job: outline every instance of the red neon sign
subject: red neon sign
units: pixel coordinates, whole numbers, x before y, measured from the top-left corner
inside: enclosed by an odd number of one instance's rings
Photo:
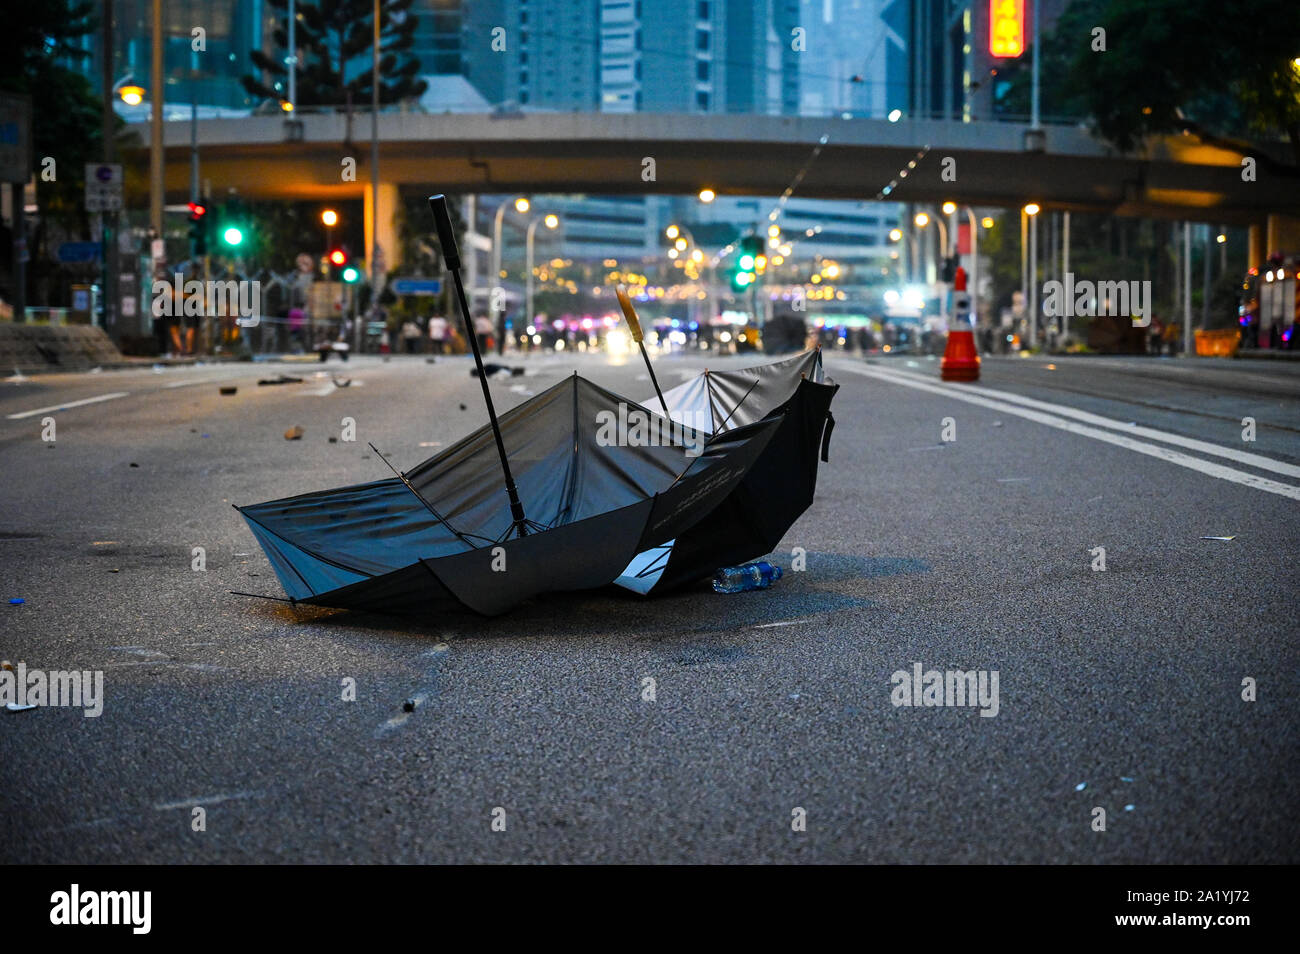
[[[990,0],[989,33],[989,50],[991,57],[1012,58],[1022,56],[1025,46],[1025,0]]]

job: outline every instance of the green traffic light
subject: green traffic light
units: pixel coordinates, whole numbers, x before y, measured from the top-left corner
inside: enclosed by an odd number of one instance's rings
[[[243,232],[237,227],[231,226],[224,231],[223,236],[225,243],[231,246],[237,246],[241,244],[243,240]]]
[[[746,271],[752,271],[755,266],[755,257],[750,254],[745,254],[739,257],[738,263],[741,270]]]
[[[345,283],[353,283],[357,281],[359,277],[359,273],[356,268],[349,266],[342,271],[342,278]]]

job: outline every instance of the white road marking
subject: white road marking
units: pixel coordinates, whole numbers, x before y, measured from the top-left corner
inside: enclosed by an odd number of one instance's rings
[[[114,392],[94,397],[40,408],[28,411],[15,413],[7,415],[7,419],[15,420],[56,411],[60,411],[129,396],[129,392]]]
[[[200,806],[207,806],[235,800],[241,800],[260,797],[263,793],[255,790],[240,792],[226,793],[188,798],[175,801],[156,804],[152,807],[157,811],[163,811]]]
[[[1160,446],[1136,440],[1126,435],[1116,434],[1057,416],[1013,404],[984,397],[981,393],[943,385],[910,375],[870,368],[835,363],[836,369],[937,394],[949,398],[1011,414],[1055,428],[1118,446],[1188,468],[1203,474],[1300,501],[1300,487],[1276,481],[1207,461]],[[1052,405],[1045,405],[1059,411],[1070,411],[1074,409]]]
[[[1123,428],[1127,433],[1232,460],[1237,463],[1300,479],[1300,467],[1256,454],[1138,425],[1134,422],[1123,422],[1067,406],[1050,403],[1003,391],[981,387],[977,393],[983,396],[1007,401],[1024,406],[1039,409],[1094,425],[1111,428]],[[892,373],[929,383],[938,383],[919,375],[912,375],[906,372],[896,371]],[[956,387],[940,384],[946,388]]]

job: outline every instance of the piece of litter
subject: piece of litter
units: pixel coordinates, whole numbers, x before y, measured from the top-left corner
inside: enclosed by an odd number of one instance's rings
[[[19,605],[25,603],[25,598],[12,598],[8,600],[10,605]]]
[[[336,376],[332,376],[331,379],[334,385],[338,388],[346,388],[352,384],[352,379],[348,378],[342,379]]]
[[[1225,542],[1230,541],[1235,539],[1235,534],[1230,536],[1203,536],[1199,539],[1206,540],[1223,541]]]
[[[442,442],[438,441],[425,441],[421,442],[420,441],[418,446],[423,447],[435,447],[442,446]]]
[[[1135,780],[1131,777],[1121,776],[1120,779],[1121,781],[1130,783]]]
[[[1135,808],[1135,804],[1129,804],[1124,806],[1124,811],[1129,812],[1133,811]]]
[[[259,386],[269,386],[296,383],[300,383],[304,380],[300,377],[298,377],[282,374],[277,377],[272,379],[261,379],[257,382]]]
[[[992,426],[995,427],[999,427],[999,428],[1003,426],[1003,423],[1000,421],[995,421]]]
[[[1086,782],[1082,782],[1075,786],[1075,791],[1081,791],[1085,789],[1087,784]]]
[[[129,465],[130,468],[138,468],[139,464],[135,462],[131,462]]]
[[[459,410],[463,411],[467,410],[467,405],[463,403],[462,402],[459,406]]]
[[[6,706],[6,710],[10,712],[21,712],[31,710],[36,708],[35,704],[21,705],[14,703],[8,703]]]
[[[789,695],[790,700],[797,700],[801,697],[799,693],[794,693]]]
[[[15,669],[14,665],[9,660],[0,661],[0,670],[10,671],[14,671]]]
[[[406,699],[403,704],[403,711],[409,713],[414,711],[416,707],[416,702],[412,699]]]
[[[202,435],[201,433],[201,438],[209,438],[212,436],[208,433],[203,433]]]
[[[108,572],[113,573],[119,573],[121,569],[116,568],[108,570]]]
[[[287,440],[300,440],[305,432],[302,427],[296,425],[286,430],[283,437]]]
[[[237,394],[237,387],[233,386],[223,386],[219,388],[219,394],[227,396]]]
[[[338,438],[333,436],[328,437],[328,442],[333,444],[334,443],[338,443]]]

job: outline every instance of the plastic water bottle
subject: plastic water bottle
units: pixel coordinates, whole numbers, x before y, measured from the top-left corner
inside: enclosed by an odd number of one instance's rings
[[[734,593],[767,588],[782,577],[782,569],[763,560],[755,563],[749,563],[742,566],[721,568],[716,571],[713,581],[713,589],[719,593]]]

